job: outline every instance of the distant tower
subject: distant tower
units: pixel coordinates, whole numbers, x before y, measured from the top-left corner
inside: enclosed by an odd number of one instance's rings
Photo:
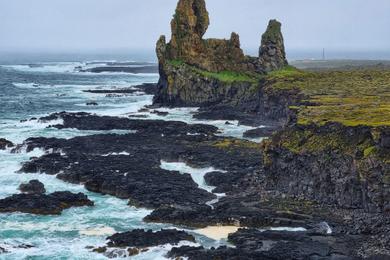
[[[325,60],[325,48],[323,48],[322,55],[322,60]]]

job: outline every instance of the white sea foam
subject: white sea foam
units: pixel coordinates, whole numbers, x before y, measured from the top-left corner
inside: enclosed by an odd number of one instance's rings
[[[29,72],[37,72],[56,73],[67,73],[74,72],[76,67],[84,65],[82,64],[84,63],[76,62],[57,62],[53,63],[49,62],[47,63],[39,63],[27,65],[2,65],[2,68],[3,67],[15,70]]]
[[[104,157],[111,156],[126,155],[126,156],[130,155],[128,152],[124,151],[122,152],[117,153],[115,152],[102,155],[100,155]]]
[[[192,107],[183,107],[179,108],[159,108],[158,110],[162,112],[168,112],[168,115],[164,116],[161,116],[157,114],[152,114],[149,112],[141,112],[135,114],[147,116],[148,119],[157,119],[171,121],[181,121],[190,124],[207,124],[212,125],[217,127],[221,131],[216,135],[229,136],[239,138],[243,138],[243,133],[249,130],[257,128],[252,126],[242,125],[237,121],[223,120],[202,120],[193,118],[193,114],[197,112],[200,108]],[[260,142],[263,140],[259,138],[253,139],[247,139],[253,141]],[[257,127],[263,127],[262,125]],[[227,125],[227,121],[229,122]]]
[[[213,167],[201,168],[194,168],[182,162],[173,162],[161,161],[161,163],[160,167],[163,169],[171,171],[178,171],[182,173],[186,173],[190,174],[195,183],[197,183],[199,187],[209,192],[213,192],[211,191],[216,188],[214,187],[206,184],[204,177],[208,172],[218,171],[222,171],[218,170]]]
[[[280,231],[297,232],[301,232],[306,231],[308,230],[302,227],[272,227],[270,228],[269,229],[269,230],[276,231]]]

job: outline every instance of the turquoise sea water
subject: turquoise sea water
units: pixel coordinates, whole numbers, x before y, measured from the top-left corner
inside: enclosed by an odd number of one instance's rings
[[[66,183],[46,174],[31,174],[17,173],[22,163],[31,157],[42,155],[44,151],[37,150],[27,153],[23,150],[19,153],[12,153],[8,150],[0,152],[0,199],[18,193],[17,187],[22,183],[36,178],[44,183],[48,192],[61,191],[83,192],[96,203],[94,207],[73,208],[65,211],[59,216],[38,216],[20,213],[0,214],[0,247],[8,251],[0,255],[0,259],[106,259],[103,255],[91,252],[90,246],[94,247],[105,244],[105,238],[112,233],[139,228],[158,230],[162,228],[180,228],[169,225],[151,224],[144,223],[141,219],[151,212],[145,209],[136,209],[127,205],[127,201],[112,197],[89,192],[83,186]],[[0,138],[5,138],[20,145],[27,138],[40,136],[47,137],[70,138],[83,135],[93,135],[104,131],[82,131],[74,129],[59,129],[47,128],[48,125],[62,122],[42,123],[36,120],[21,122],[20,120],[47,115],[54,112],[67,111],[84,111],[102,115],[127,116],[135,113],[144,106],[152,103],[152,96],[139,93],[112,98],[99,94],[84,93],[85,89],[102,89],[128,87],[143,83],[152,83],[158,81],[158,74],[139,74],[135,75],[122,73],[112,74],[108,73],[96,74],[74,72],[76,66],[89,66],[82,62],[51,62],[46,63],[6,65],[0,66]],[[171,114],[163,118],[153,114],[146,114],[149,118],[184,121],[189,123],[202,121],[194,120],[191,114],[196,108],[181,108],[179,109],[164,109]],[[161,166],[192,174],[195,181],[203,188],[210,190],[202,181],[203,175],[211,169],[194,169],[182,164],[166,164]],[[208,121],[207,123],[216,125],[222,130],[220,134],[241,137],[243,132],[252,127],[233,125],[225,125],[225,121]],[[162,259],[171,246],[167,245],[151,249],[147,252],[134,257],[134,259]],[[196,234],[198,243],[207,246],[214,246],[225,242],[212,240]],[[98,106],[85,106],[88,101],[98,102]],[[127,131],[107,131],[121,134]]]

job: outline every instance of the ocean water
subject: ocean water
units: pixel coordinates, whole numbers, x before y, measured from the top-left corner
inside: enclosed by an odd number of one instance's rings
[[[0,138],[5,138],[15,143],[19,144],[29,137],[48,137],[69,138],[100,133],[114,133],[121,134],[129,132],[124,130],[101,131],[82,131],[74,129],[57,129],[47,128],[48,125],[62,122],[41,123],[37,120],[23,121],[30,118],[44,116],[54,112],[69,111],[77,112],[82,111],[103,115],[120,116],[137,115],[139,109],[152,103],[152,96],[138,93],[111,98],[104,95],[82,92],[88,89],[101,89],[129,87],[140,84],[157,82],[158,74],[103,73],[99,74],[77,72],[74,68],[92,66],[85,62],[51,62],[28,64],[14,64],[0,65]],[[0,152],[0,199],[18,193],[17,187],[22,183],[36,178],[45,184],[47,192],[61,191],[84,192],[95,202],[95,206],[69,209],[64,211],[61,216],[38,216],[20,213],[0,214],[0,247],[6,249],[8,253],[0,254],[0,259],[107,259],[103,255],[91,252],[90,246],[104,245],[106,236],[114,233],[140,228],[158,230],[162,228],[181,228],[168,225],[143,223],[142,219],[151,212],[145,209],[139,209],[127,206],[127,201],[110,196],[105,196],[87,191],[83,186],[70,184],[44,174],[30,174],[16,173],[24,162],[31,157],[41,155],[45,151],[37,150],[28,153],[24,151],[14,154],[8,150]],[[167,117],[160,117],[154,114],[144,113],[149,119],[178,120],[190,123],[206,123],[215,125],[220,128],[220,135],[242,137],[243,132],[253,127],[240,125],[236,122],[232,125],[226,125],[224,121],[202,121],[193,119],[192,114],[197,108],[182,108],[178,109],[162,109],[170,113]],[[182,163],[172,163],[162,162],[162,167],[191,174],[200,187],[211,191],[212,187],[205,185],[203,178],[204,174],[215,169],[194,169]],[[173,246],[165,245],[148,250],[133,259],[164,259],[164,255]],[[226,241],[216,241],[190,231],[196,236],[198,244],[208,247],[226,243]],[[99,106],[87,106],[86,102],[97,102]],[[99,66],[106,62],[100,61]]]

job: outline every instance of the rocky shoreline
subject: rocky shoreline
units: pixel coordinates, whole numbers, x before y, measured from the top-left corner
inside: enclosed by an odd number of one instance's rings
[[[145,218],[146,222],[168,223],[191,228],[196,228],[217,225],[234,225],[242,227],[252,228],[255,235],[251,232],[240,235],[245,243],[252,243],[258,246],[259,253],[253,253],[244,245],[233,249],[224,247],[213,250],[201,248],[181,248],[172,250],[170,256],[188,256],[190,259],[224,257],[231,259],[238,255],[244,255],[249,259],[260,255],[266,259],[282,259],[288,252],[288,237],[296,232],[282,231],[275,237],[257,236],[256,229],[276,227],[304,228],[308,233],[301,234],[298,242],[291,242],[296,251],[297,257],[311,257],[321,251],[321,256],[330,258],[336,256],[355,257],[385,253],[389,242],[387,217],[381,213],[362,213],[363,209],[337,207],[333,202],[327,205],[308,199],[290,197],[288,193],[282,194],[282,187],[268,187],[269,169],[263,162],[270,151],[264,152],[259,144],[234,138],[217,136],[215,127],[207,125],[190,125],[181,122],[110,117],[93,115],[85,113],[68,113],[64,112],[51,115],[39,120],[46,121],[62,119],[64,124],[51,126],[59,129],[72,128],[87,130],[101,130],[124,129],[133,131],[127,135],[105,134],[72,138],[68,140],[53,138],[31,138],[15,148],[14,153],[25,146],[28,151],[39,148],[52,152],[31,160],[23,165],[20,172],[55,174],[58,178],[67,182],[84,184],[88,190],[129,200],[129,205],[153,209],[152,213]],[[190,175],[161,169],[161,161],[184,162],[194,167],[213,167],[219,170],[205,174],[205,182],[215,187],[212,193],[198,187]],[[340,243],[354,243],[344,247],[344,251],[334,245],[335,238]],[[308,243],[299,241],[313,240],[313,232],[321,238],[320,242]],[[271,243],[273,250],[264,251],[260,249],[264,243]],[[226,193],[226,197],[221,197],[212,204],[208,202],[215,200],[217,193]],[[329,229],[320,227],[325,220],[330,225]],[[284,235],[283,243],[279,242]]]
[[[316,123],[302,120],[302,108],[318,112],[322,92],[315,94],[314,102],[300,85],[307,74],[287,66],[280,22],[271,20],[262,38],[258,57],[245,56],[240,46],[239,36],[234,32],[228,40],[203,38],[210,22],[204,0],[180,0],[172,24],[172,36],[169,43],[163,35],[157,43],[160,79],[158,83],[119,89],[90,89],[83,92],[105,95],[136,94],[154,95],[153,104],[134,113],[115,117],[83,112],[65,112],[54,113],[34,120],[47,125],[51,130],[106,131],[125,130],[125,134],[105,133],[69,138],[55,138],[35,137],[16,145],[5,139],[0,139],[0,150],[10,149],[12,153],[42,149],[44,154],[25,161],[18,172],[25,174],[48,174],[68,183],[83,185],[88,191],[127,200],[127,206],[151,210],[142,221],[149,223],[174,225],[175,229],[147,230],[134,229],[107,237],[107,243],[101,246],[93,245],[87,249],[109,258],[135,256],[159,246],[171,245],[167,257],[176,259],[387,259],[390,255],[390,127],[381,121],[377,125],[346,124],[321,118]],[[76,194],[66,191],[47,194],[44,185],[35,179],[19,186],[20,193],[0,200],[0,213],[20,212],[44,215],[57,215],[69,207],[93,206],[94,202],[82,193]],[[223,136],[217,127],[206,123],[194,124],[177,121],[148,119],[143,113],[168,119],[170,112],[157,110],[162,107],[189,107],[200,107],[192,116],[199,120],[218,120],[230,125],[232,120],[253,128],[245,132],[242,138]],[[233,227],[238,228],[226,237],[228,244],[209,248],[198,244],[194,234],[210,227]],[[207,169],[204,174],[166,169],[163,164],[178,163],[197,169]],[[122,71],[122,67],[94,68],[91,72]],[[260,144],[243,138],[265,138]],[[131,68],[133,73],[142,71],[146,68]],[[282,84],[293,84],[289,89]],[[7,251],[0,247],[0,254]]]

